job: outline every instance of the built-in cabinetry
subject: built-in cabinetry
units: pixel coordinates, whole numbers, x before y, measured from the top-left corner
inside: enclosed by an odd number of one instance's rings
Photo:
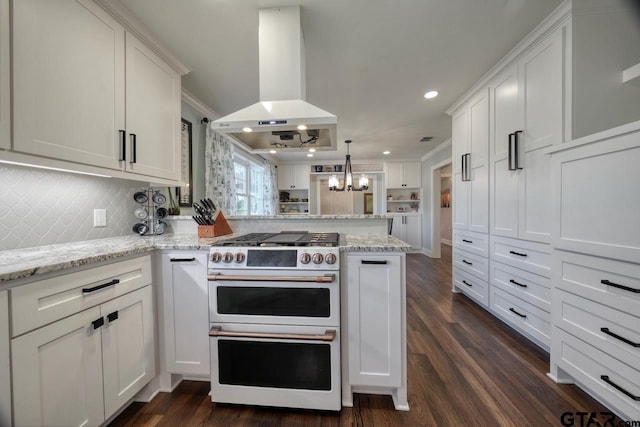
[[[346,301],[342,308],[343,340],[342,344],[343,356],[343,388],[342,397],[344,406],[353,406],[353,393],[361,391],[392,395],[395,407],[399,410],[408,410],[407,396],[406,357],[406,310],[405,257],[404,253],[375,253],[349,253],[343,256],[343,264],[346,268],[343,274],[342,293],[342,301]]]
[[[181,84],[180,75],[102,8],[90,0],[48,2],[26,0],[14,2],[12,12],[13,150],[25,154],[39,164],[53,159],[100,168],[106,174],[123,171],[128,178],[148,180],[152,177],[178,182],[180,178],[180,160]]]
[[[413,250],[418,250],[422,249],[422,214],[418,213],[410,213],[408,214],[399,214],[393,215],[392,234],[395,237],[409,244]]]
[[[626,420],[640,420],[640,292],[640,231],[637,214],[640,210],[640,193],[637,188],[640,177],[640,121],[577,140],[551,151],[551,181],[553,185],[553,208],[551,214],[554,226],[551,233],[552,255],[553,303],[552,307],[553,339],[551,351],[551,375],[556,381],[577,383]]]
[[[10,111],[10,37],[9,24],[10,20],[9,15],[9,0],[0,0],[0,149],[11,149],[10,130],[10,124],[11,120]],[[0,416],[0,423],[3,421]]]
[[[495,68],[495,72],[477,85],[471,93],[452,108],[453,184],[453,290],[462,292],[487,308],[495,315],[545,349],[549,350],[551,338],[551,253],[549,245],[552,221],[550,161],[546,150],[565,141],[571,135],[567,119],[570,115],[570,74],[566,66],[569,62],[571,18],[566,4],[537,28]]]
[[[421,177],[421,162],[390,162],[384,164],[386,180],[386,185],[387,189],[393,188],[397,189],[402,188],[421,188],[422,184]]]
[[[280,192],[279,197],[279,212],[292,214],[305,213],[309,213],[309,197],[310,175],[310,169],[308,164],[282,164],[277,166],[277,181]]]
[[[161,258],[162,272],[162,325],[166,365],[164,369],[169,373],[210,378],[209,338],[208,333],[209,327],[207,265],[208,251],[177,251],[164,253]]]
[[[145,256],[37,281],[10,290],[11,316],[11,360],[15,425],[100,425],[123,406],[155,376],[155,355],[153,301],[150,256]]]
[[[10,362],[10,357],[9,318],[8,291],[0,291],[0,425],[4,426],[8,426],[12,425],[11,385]]]

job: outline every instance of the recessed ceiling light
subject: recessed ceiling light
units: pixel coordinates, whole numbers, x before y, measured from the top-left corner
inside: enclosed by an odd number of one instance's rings
[[[425,93],[424,97],[427,99],[431,99],[436,97],[437,95],[438,97],[438,92],[436,91],[430,91],[426,93]]]
[[[386,155],[390,154],[390,151],[384,151],[383,154]]]
[[[244,131],[242,132],[246,132],[248,133],[253,131],[252,128],[248,127],[244,127],[242,130]]]
[[[269,153],[274,154],[278,153],[276,152],[278,151],[271,149],[273,150],[269,150]]]
[[[297,126],[297,129],[300,130],[306,130],[307,128],[307,126],[303,124],[301,124]]]
[[[311,153],[315,153],[316,151],[316,149],[314,148],[309,148],[308,152],[309,151]]]
[[[313,157],[315,156],[311,153],[309,153],[308,152],[307,157]]]

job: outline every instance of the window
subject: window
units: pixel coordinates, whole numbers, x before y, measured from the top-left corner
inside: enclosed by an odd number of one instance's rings
[[[237,209],[236,214],[240,216],[247,215],[262,215],[265,213],[264,208],[265,199],[264,194],[265,170],[264,166],[257,164],[235,153],[234,158],[234,173],[236,189],[236,205]]]

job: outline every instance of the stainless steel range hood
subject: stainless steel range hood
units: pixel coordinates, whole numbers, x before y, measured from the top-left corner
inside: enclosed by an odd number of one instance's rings
[[[260,9],[259,14],[259,70],[260,102],[213,121],[210,127],[216,131],[225,134],[255,153],[268,152],[273,149],[290,151],[307,150],[312,147],[318,150],[335,151],[337,147],[336,140],[336,129],[337,119],[335,115],[306,102],[304,43],[300,20],[300,6]]]

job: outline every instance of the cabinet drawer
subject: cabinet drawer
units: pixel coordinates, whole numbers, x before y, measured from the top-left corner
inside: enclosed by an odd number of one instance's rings
[[[549,278],[534,274],[524,270],[518,269],[502,263],[495,261],[491,262],[490,273],[490,281],[491,285],[495,285],[525,301],[547,312],[551,311],[551,282]]]
[[[453,271],[453,280],[456,287],[466,295],[470,297],[483,306],[488,307],[488,286],[486,281],[477,278],[454,266]]]
[[[552,359],[562,369],[574,378],[578,383],[603,400],[607,405],[629,420],[640,420],[640,401],[635,401],[615,386],[617,386],[636,397],[640,396],[640,372],[560,329],[555,328],[553,336],[553,350]],[[614,386],[604,380],[602,376],[606,377]]]
[[[506,264],[546,277],[550,277],[551,270],[550,267],[551,262],[550,249],[550,245],[501,237],[491,236],[491,258]]]
[[[640,368],[640,318],[590,300],[585,299],[561,290],[556,290],[554,297],[554,317],[556,325],[614,357],[632,366]],[[635,313],[640,315],[640,310]]]
[[[38,281],[11,289],[12,323],[12,336],[16,336],[75,313],[147,285],[152,282],[150,256],[141,257],[114,263]]]
[[[489,236],[486,234],[466,231],[462,232],[454,229],[453,237],[454,241],[453,246],[484,257],[488,257],[489,240]]]
[[[554,250],[554,274],[553,281],[555,286],[581,296],[631,314],[636,314],[640,312],[640,264],[635,264],[562,251]]]
[[[491,303],[490,308],[496,315],[503,319],[517,330],[521,331],[527,336],[534,338],[534,341],[547,350],[549,349],[551,332],[550,314],[540,309],[497,287],[491,287]]]
[[[453,265],[467,273],[474,275],[488,282],[489,271],[488,268],[488,259],[456,248],[453,249]]]

